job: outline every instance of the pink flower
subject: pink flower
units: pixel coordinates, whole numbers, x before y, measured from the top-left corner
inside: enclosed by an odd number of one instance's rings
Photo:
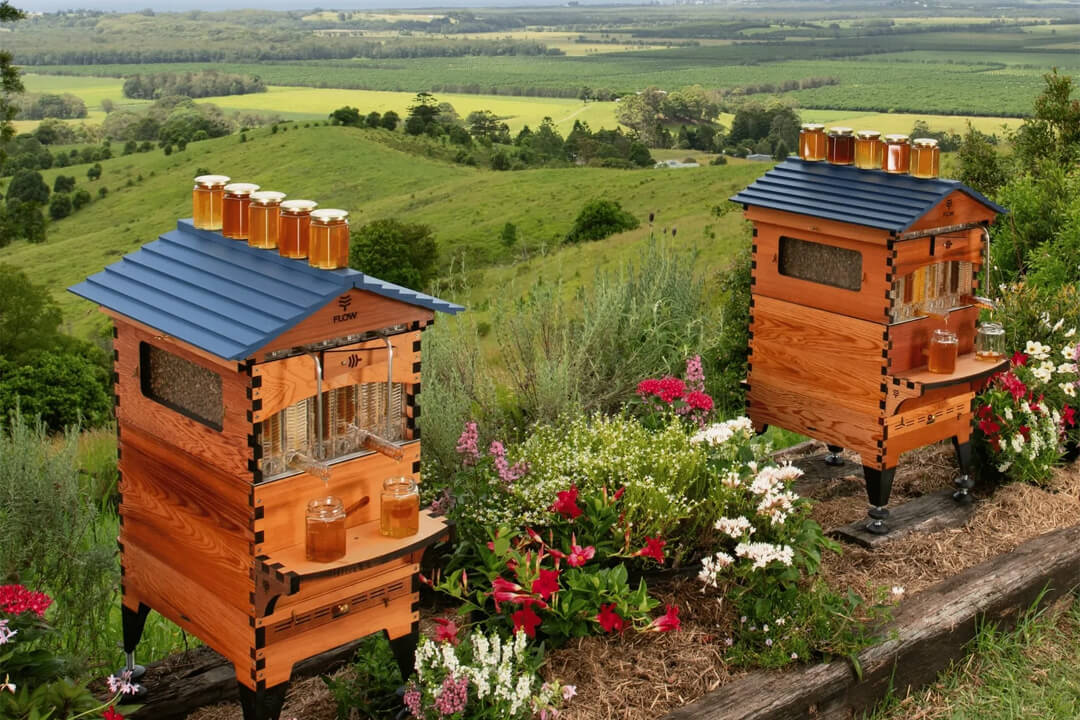
[[[613,497],[614,501],[619,501],[625,493],[627,487],[623,486],[615,493]]]
[[[494,599],[497,611],[499,611],[501,603],[508,602],[512,604],[529,606],[535,604],[546,608],[546,603],[536,598],[530,593],[525,592],[523,587],[510,581],[498,577],[493,580],[493,589],[490,594]]]
[[[654,631],[665,632],[678,630],[681,624],[678,614],[679,610],[677,605],[666,605],[666,613],[660,617],[655,619],[650,625],[648,629]]]
[[[646,537],[646,546],[637,552],[635,556],[647,557],[653,559],[658,563],[664,563],[664,554],[663,549],[667,542],[658,536],[656,537]]]
[[[603,629],[608,633],[615,632],[621,632],[625,627],[625,620],[614,611],[615,603],[602,604],[596,619]]]
[[[557,512],[567,519],[573,520],[582,515],[582,510],[577,504],[577,500],[579,492],[574,484],[568,490],[558,492],[556,501],[550,508],[551,511]]]
[[[453,620],[446,618],[435,618],[434,620],[438,625],[436,631],[435,640],[438,642],[445,642],[455,646],[459,643],[458,633],[459,629]]]
[[[475,465],[479,458],[479,453],[477,443],[479,438],[477,422],[467,422],[458,440],[456,451],[463,456],[462,461],[463,465],[468,466]]]
[[[1025,397],[1028,393],[1028,389],[1024,383],[1015,375],[1011,372],[1006,372],[999,376],[1000,383],[1010,394],[1017,401]]]
[[[658,380],[654,379],[643,380],[638,384],[637,393],[641,396],[655,396],[665,403],[669,404],[685,395],[686,386],[683,381],[670,376]]]
[[[1068,405],[1064,405],[1062,412],[1062,423],[1064,427],[1071,427],[1076,424],[1075,409]]]
[[[504,484],[509,484],[521,478],[528,472],[529,468],[528,463],[524,461],[520,461],[511,466],[506,459],[505,447],[498,441],[493,441],[490,446],[489,452],[493,458],[496,469],[500,478]]]
[[[535,629],[541,622],[539,616],[531,608],[527,606],[511,615],[515,633],[519,630],[523,629],[529,638],[535,638]]]
[[[436,694],[434,704],[441,716],[450,716],[464,711],[467,704],[468,676],[463,676],[456,680],[452,674],[448,674]]]
[[[705,379],[700,356],[696,355],[687,359],[686,363],[685,378],[688,385],[693,391],[703,392]]]
[[[413,716],[418,718],[423,717],[422,712],[422,697],[418,687],[414,684],[410,683],[403,697],[403,701],[408,710]]]
[[[572,567],[582,567],[587,561],[592,559],[595,555],[595,546],[582,547],[576,544],[572,544],[571,548],[571,552],[567,560],[568,564]]]

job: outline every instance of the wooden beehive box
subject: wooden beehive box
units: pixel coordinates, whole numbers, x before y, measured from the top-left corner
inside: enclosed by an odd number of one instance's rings
[[[957,499],[967,499],[972,400],[979,383],[1006,364],[975,361],[973,348],[978,310],[975,304],[976,277],[985,253],[986,227],[1003,209],[961,183],[789,159],[774,168],[731,200],[743,205],[753,228],[751,335],[748,379],[748,414],[759,429],[772,424],[827,442],[835,452],[844,447],[860,454],[870,499],[871,531],[882,533],[894,470],[902,452],[950,438],[957,446],[962,472]],[[946,326],[959,336],[959,359],[952,375],[928,374],[924,350],[931,332]]]
[[[409,667],[417,631],[415,579],[423,549],[447,533],[444,521],[421,511],[420,534],[399,540],[378,533],[379,491],[386,476],[420,476],[420,438],[415,423],[421,378],[420,337],[437,312],[458,313],[464,308],[351,270],[323,271],[194,227],[184,219],[178,228],[70,289],[101,306],[114,322],[114,369],[122,499],[120,507],[125,651],[133,652],[149,609],[157,611],[229,659],[235,666],[246,718],[276,717],[295,662],[380,630],[388,633],[400,662]],[[283,455],[312,441],[313,398],[322,390],[324,422],[349,402],[383,436],[389,435],[400,460],[349,445],[350,437],[319,425],[330,470],[328,488],[318,476],[291,468]],[[349,513],[346,557],[329,564],[305,561],[304,511],[307,500],[330,493],[341,497]]]

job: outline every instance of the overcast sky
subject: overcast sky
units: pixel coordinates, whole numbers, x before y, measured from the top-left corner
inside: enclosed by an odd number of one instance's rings
[[[307,0],[80,0],[13,0],[12,4],[27,11],[50,12],[63,9],[80,8],[122,11],[133,11],[148,7],[162,11],[172,11],[196,9],[211,10],[250,8],[281,10],[320,7],[337,10],[393,8],[397,9],[435,7],[552,6],[564,4],[564,0],[435,0],[372,0],[327,0],[323,2]],[[612,4],[613,0],[581,0],[581,5]]]

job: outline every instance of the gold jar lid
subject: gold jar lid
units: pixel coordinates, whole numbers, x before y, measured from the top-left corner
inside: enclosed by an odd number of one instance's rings
[[[938,146],[938,140],[931,138],[917,138],[912,141],[913,146],[923,148],[933,148]]]
[[[905,144],[909,142],[909,136],[905,134],[889,134],[885,136],[885,142],[894,144],[897,143],[901,143]]]
[[[849,127],[831,127],[828,131],[828,135],[841,136],[851,136],[853,133],[853,129]]]
[[[260,186],[252,183],[231,183],[224,186],[224,190],[227,194],[239,196],[249,196],[253,193],[259,190]]]
[[[251,199],[253,203],[261,205],[269,205],[281,203],[286,197],[285,193],[274,191],[260,191],[251,193]]]
[[[318,220],[322,222],[332,222],[343,221],[347,219],[349,214],[348,211],[341,209],[319,209],[312,212],[311,215],[313,220]]]
[[[825,127],[824,124],[812,123],[802,123],[801,129],[805,131],[810,131],[814,132],[823,131]]]
[[[870,139],[879,139],[881,136],[881,132],[874,130],[859,130],[856,134],[857,138],[869,140]]]
[[[195,178],[195,184],[204,187],[217,187],[224,186],[229,183],[231,179],[229,176],[219,175],[202,175]]]
[[[318,207],[317,202],[309,200],[287,200],[281,203],[281,208],[283,212],[290,213],[308,213]]]

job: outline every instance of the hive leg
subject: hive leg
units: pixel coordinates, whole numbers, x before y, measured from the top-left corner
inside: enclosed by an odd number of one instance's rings
[[[863,470],[870,507],[868,514],[872,521],[865,528],[870,532],[876,534],[885,534],[889,531],[884,521],[889,515],[887,507],[896,467],[885,468],[869,467],[864,465]]]
[[[407,682],[414,668],[414,658],[419,639],[419,623],[413,623],[411,631],[407,634],[389,640],[392,652],[401,672],[403,682]]]
[[[842,446],[827,444],[828,453],[823,460],[828,466],[842,466],[844,463],[843,457],[839,454],[844,450]]]
[[[125,666],[117,675],[129,671],[131,680],[136,680],[144,675],[146,671],[145,667],[135,663],[135,650],[141,638],[150,608],[144,604],[140,603],[137,610],[133,610],[122,604],[122,623],[123,647],[125,654]],[[137,684],[135,697],[140,698],[147,694],[146,688]]]
[[[971,447],[969,439],[964,439],[954,436],[952,442],[955,450],[960,471],[960,475],[954,480],[954,484],[957,488],[953,495],[953,499],[961,503],[970,503],[973,499],[969,491],[974,485],[974,481],[971,477],[970,471],[971,459]]]
[[[285,682],[275,686],[253,690],[242,683],[238,683],[239,694],[244,720],[278,720],[283,706],[289,683]]]

